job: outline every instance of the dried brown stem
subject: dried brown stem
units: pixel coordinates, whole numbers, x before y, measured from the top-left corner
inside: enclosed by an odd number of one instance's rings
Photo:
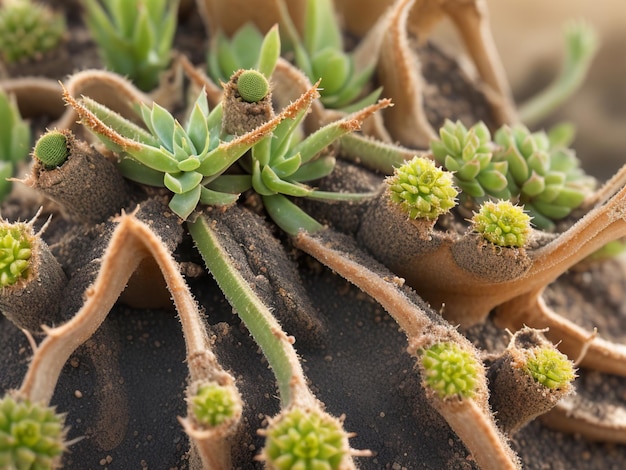
[[[296,246],[315,258],[323,264],[354,284],[381,304],[396,321],[406,334],[409,344],[408,351],[415,355],[419,349],[439,341],[453,341],[474,352],[474,348],[468,340],[442,320],[440,316],[425,306],[413,292],[403,287],[403,281],[392,273],[361,252],[353,241],[344,236],[327,230],[314,235],[301,232],[295,240]],[[431,403],[448,422],[472,454],[482,469],[519,469],[519,463],[515,454],[508,445],[505,438],[499,431],[489,410],[485,376],[484,372],[477,380],[481,383],[475,397],[471,399],[441,399],[431,396]]]

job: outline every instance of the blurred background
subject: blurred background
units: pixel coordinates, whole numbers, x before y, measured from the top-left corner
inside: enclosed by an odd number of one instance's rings
[[[626,2],[622,0],[554,0],[550,2],[539,0],[487,0],[489,8],[493,35],[517,102],[520,103],[547,85],[560,69],[564,49],[563,28],[566,22],[573,19],[584,19],[596,29],[601,44],[584,85],[564,106],[541,126],[546,126],[559,121],[568,120],[577,126],[577,135],[574,146],[587,172],[604,181],[626,162]],[[449,25],[444,24],[437,33],[454,42],[454,36]]]
[[[584,19],[596,29],[600,40],[600,46],[586,81],[578,93],[555,115],[553,120],[569,120],[576,124],[578,131],[575,145],[578,155],[585,163],[586,171],[605,180],[626,161],[626,2],[622,0],[555,0],[548,2],[537,0],[488,0],[494,37],[516,98],[522,100],[544,86],[558,71],[563,53],[563,26],[569,19]]]

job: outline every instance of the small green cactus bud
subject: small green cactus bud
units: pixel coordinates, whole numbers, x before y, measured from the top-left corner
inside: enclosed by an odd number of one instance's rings
[[[496,245],[506,247],[516,247],[520,248],[524,246],[530,233],[530,222],[531,218],[524,212],[522,207],[516,206],[509,201],[486,201],[481,207],[478,213],[475,213],[472,220],[474,230],[479,233],[488,241]]]
[[[585,174],[579,166],[579,162],[573,151],[557,143],[553,143],[545,132],[531,132],[521,124],[513,127],[504,126],[495,133],[494,140],[499,147],[494,154],[494,160],[507,162],[509,170],[508,186],[510,193],[522,203],[533,219],[533,224],[544,231],[554,229],[553,221],[563,219],[575,208],[579,206],[595,187],[595,179]]]
[[[570,383],[576,376],[573,364],[567,357],[554,348],[550,347],[538,347],[528,350],[528,358],[524,370],[533,377],[534,380],[551,389],[560,389],[569,386]]]
[[[433,220],[447,212],[456,205],[456,197],[458,193],[452,183],[452,174],[436,167],[431,160],[421,157],[416,157],[395,170],[394,175],[387,178],[388,190],[391,201],[398,204],[412,219],[424,218]]]
[[[13,63],[20,60],[34,58],[57,47],[66,31],[66,25],[63,16],[54,12],[47,6],[27,0],[7,0],[0,9],[0,54],[6,63]]]
[[[451,398],[457,396],[463,398],[471,398],[476,390],[480,367],[478,361],[470,352],[463,349],[455,343],[441,342],[421,351],[421,363],[423,370],[423,379],[426,385],[441,399]]]
[[[305,411],[299,408],[295,408],[282,413],[277,419],[272,421],[266,432],[266,444],[262,456],[266,461],[266,467],[275,470],[303,469],[335,470],[341,468],[343,462],[349,451],[346,434],[338,420],[316,410]]]
[[[20,469],[28,470],[57,468],[61,455],[65,449],[64,439],[65,435],[64,426],[64,417],[56,413],[53,408],[45,407],[25,401],[17,401],[6,395],[0,402],[0,468],[7,469]]]
[[[507,162],[492,162],[491,134],[485,124],[480,121],[468,130],[460,121],[454,122],[447,120],[439,132],[441,140],[431,142],[430,147],[435,159],[448,170],[454,172],[454,178],[455,182],[465,195],[477,198],[489,195],[507,200],[510,196],[507,187]]]
[[[0,287],[3,288],[16,284],[19,280],[28,278],[29,272],[30,260],[32,252],[32,246],[33,236],[32,229],[29,225],[22,223],[13,224],[2,221],[0,224]]]
[[[231,388],[213,383],[209,383],[200,386],[196,394],[191,399],[191,408],[196,421],[203,426],[212,427],[218,426],[224,422],[235,417],[240,407],[237,397],[233,397],[233,392]]]
[[[238,77],[237,86],[239,94],[244,101],[252,103],[258,102],[265,98],[269,92],[270,88],[269,83],[263,74],[255,70],[246,70]]]
[[[53,131],[49,131],[41,136],[34,147],[33,156],[39,160],[46,169],[52,169],[62,165],[70,155],[70,153],[67,136],[65,133],[54,130]]]

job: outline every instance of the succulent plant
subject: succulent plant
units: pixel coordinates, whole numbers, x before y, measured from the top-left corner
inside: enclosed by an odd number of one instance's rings
[[[272,421],[266,431],[266,443],[262,455],[268,468],[273,470],[304,469],[337,470],[341,468],[345,457],[349,454],[349,449],[346,435],[338,421],[316,410],[308,411],[296,408],[287,411]]]
[[[238,76],[237,85],[238,91],[242,99],[248,102],[252,103],[260,101],[268,95],[270,88],[267,78],[261,73],[255,70],[247,70]]]
[[[42,135],[36,142],[33,152],[33,156],[42,163],[45,168],[50,169],[62,165],[69,156],[70,152],[68,146],[68,139],[66,134],[60,131],[52,130]]]
[[[531,230],[530,225],[531,218],[524,211],[522,207],[516,206],[509,201],[501,201],[496,202],[490,201],[485,201],[481,206],[479,212],[475,213],[472,219],[473,229],[482,235],[484,239],[496,245],[506,247],[523,247],[526,243]]]
[[[53,408],[45,407],[25,401],[19,401],[9,396],[4,396],[0,401],[0,468],[32,470],[56,468],[60,462],[60,457],[65,448],[65,442],[64,417],[56,413]]]
[[[195,395],[190,398],[191,406],[195,420],[203,426],[210,427],[218,426],[224,422],[235,417],[240,404],[233,396],[233,392],[229,387],[221,386],[216,383],[209,383],[199,386]]]
[[[494,162],[493,158],[490,132],[483,122],[479,122],[468,130],[460,121],[454,122],[447,119],[439,131],[440,140],[431,141],[430,148],[436,160],[448,170],[454,172],[454,178],[455,182],[465,195],[475,198],[481,198],[487,195],[502,198],[510,197],[507,187],[506,175],[507,169],[507,162]]]
[[[0,224],[0,287],[3,288],[10,286],[27,277],[29,273],[29,261],[31,257],[32,239],[33,236],[30,227],[24,224],[12,224],[2,221]]]
[[[11,182],[6,180],[14,175],[16,164],[25,159],[28,155],[31,143],[31,133],[29,124],[22,119],[18,108],[12,95],[8,95],[0,88],[0,120],[3,124],[0,128],[0,201],[11,191]]]
[[[431,160],[421,157],[414,157],[413,159],[396,169],[393,176],[387,178],[388,191],[391,201],[397,204],[411,219],[424,218],[432,220],[447,212],[456,205],[456,197],[458,193],[452,182],[452,174],[436,167]]]
[[[7,63],[13,63],[23,60],[36,58],[58,46],[66,32],[66,24],[63,16],[55,12],[47,6],[30,0],[5,0],[0,7],[0,57]]]
[[[86,22],[107,67],[118,73],[129,77],[141,90],[148,91],[156,87],[159,82],[159,74],[168,66],[171,59],[170,55],[177,23],[178,0],[85,0]]]
[[[535,381],[551,389],[559,389],[568,386],[576,376],[573,364],[567,357],[554,348],[550,347],[537,347],[530,349],[527,353],[528,357],[524,369]]]
[[[533,219],[533,225],[548,231],[554,227],[554,221],[563,219],[589,195],[595,186],[595,179],[586,175],[579,165],[579,161],[572,150],[551,143],[548,134],[541,132],[531,133],[524,125],[517,125],[512,127],[504,126],[495,133],[494,141],[500,147],[493,159],[508,163],[509,190],[513,198],[522,204]]]
[[[207,68],[210,75],[214,81],[218,83],[227,81],[231,75],[240,69],[252,69],[256,67],[262,46],[264,36],[252,23],[248,23],[239,28],[232,38],[228,38],[222,31],[218,31],[214,34],[207,53]]]
[[[474,394],[480,368],[476,359],[469,351],[463,350],[458,344],[442,342],[426,348],[421,352],[421,364],[423,371],[423,380],[427,385],[438,397],[443,399],[456,397],[471,398]]]

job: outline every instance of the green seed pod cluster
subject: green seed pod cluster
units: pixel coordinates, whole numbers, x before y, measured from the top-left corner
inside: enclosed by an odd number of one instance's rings
[[[496,245],[504,247],[522,247],[526,244],[530,231],[530,216],[524,212],[523,208],[515,205],[508,201],[501,200],[497,202],[488,201],[482,204],[478,213],[475,213],[472,219],[473,229],[482,235],[484,239]]]
[[[528,350],[528,358],[524,369],[537,382],[551,389],[560,389],[568,386],[576,376],[573,364],[568,358],[553,347],[537,347]]]
[[[315,410],[306,411],[299,408],[294,408],[285,412],[272,422],[266,432],[266,444],[262,455],[266,461],[266,468],[276,470],[304,469],[335,470],[341,468],[345,457],[349,452],[347,441],[347,436],[338,420]]]
[[[506,175],[507,171],[507,161],[494,162],[493,158],[490,132],[484,123],[480,122],[468,129],[459,121],[455,123],[447,119],[444,125],[439,131],[440,139],[430,143],[430,148],[436,160],[448,170],[453,172],[456,185],[468,196],[479,198],[488,195],[507,200],[510,196]]]
[[[259,102],[267,96],[270,90],[269,82],[263,74],[255,70],[246,70],[238,76],[237,87],[239,94],[244,101],[251,103]]]
[[[447,342],[440,342],[421,351],[421,362],[423,373],[423,382],[441,399],[457,397],[470,398],[475,394],[480,368],[478,361],[470,352],[463,349],[458,344]]]
[[[3,288],[16,284],[19,280],[27,278],[29,273],[30,260],[32,252],[32,242],[33,236],[31,227],[23,223],[11,224],[4,221],[0,223],[0,287]]]
[[[64,440],[65,436],[63,416],[58,415],[52,408],[40,406],[26,401],[17,401],[6,395],[0,402],[0,468],[6,469],[32,470],[57,468],[61,455],[65,449]]]
[[[554,145],[545,132],[531,133],[523,124],[512,127],[504,126],[495,133],[494,141],[500,148],[493,156],[498,162],[508,162],[508,171],[509,189],[512,195],[518,199],[533,218],[533,224],[543,230],[554,229],[554,221],[562,219],[582,203],[585,198],[595,188],[595,179],[586,175],[580,167],[574,152],[562,145]]]
[[[226,421],[235,417],[240,407],[237,397],[233,396],[233,392],[231,388],[219,385],[215,383],[210,383],[199,386],[197,393],[191,399],[191,408],[196,421],[200,424],[207,427],[213,427],[218,426]]]
[[[66,25],[63,16],[54,12],[47,6],[27,0],[6,0],[0,10],[0,54],[3,60],[8,63],[13,63],[23,60],[35,58],[57,47],[61,41],[66,31]]]
[[[62,165],[70,155],[68,136],[64,132],[54,130],[52,131],[48,131],[39,138],[34,148],[33,155],[37,160],[39,160],[46,169],[52,169]]]
[[[387,178],[388,191],[391,201],[397,204],[411,219],[424,218],[433,220],[452,209],[456,204],[456,198],[458,191],[454,188],[452,180],[452,173],[444,171],[436,166],[433,161],[422,157],[416,157],[395,170],[393,176]]]

